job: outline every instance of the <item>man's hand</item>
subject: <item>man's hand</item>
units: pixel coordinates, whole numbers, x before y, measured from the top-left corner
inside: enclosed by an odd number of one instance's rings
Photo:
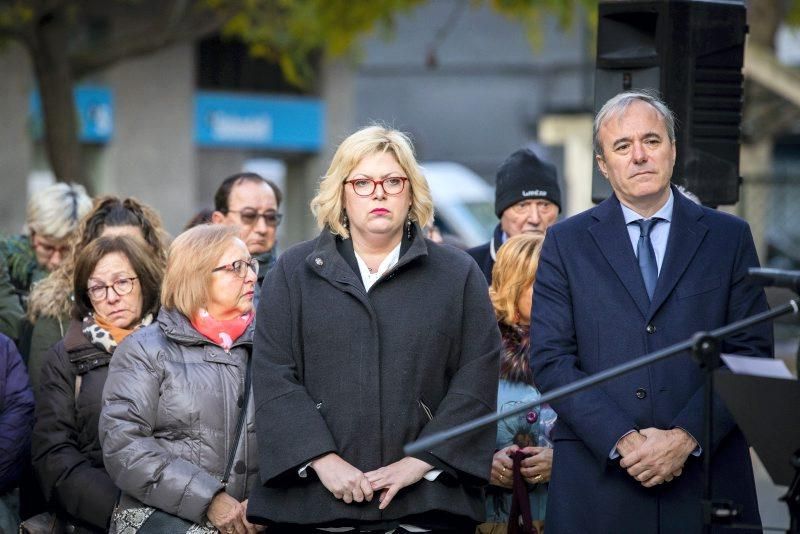
[[[616,444],[616,449],[623,458],[626,457],[642,445],[646,439],[645,436],[637,431],[633,431],[622,437]]]
[[[376,470],[364,473],[374,491],[382,490],[379,497],[380,504],[378,509],[383,510],[387,508],[398,491],[419,481],[433,466],[423,461],[413,457],[404,457],[403,459]]]
[[[329,453],[312,461],[310,465],[314,469],[323,485],[338,499],[342,500],[346,503],[372,501],[373,491],[368,480],[362,472],[334,453]]]
[[[645,487],[652,487],[659,484],[672,481],[674,477],[679,476],[686,460],[697,445],[695,441],[688,433],[681,429],[662,430],[654,428],[648,428],[639,431],[646,439],[639,447],[627,454],[623,454],[623,458],[620,462],[620,466]]]

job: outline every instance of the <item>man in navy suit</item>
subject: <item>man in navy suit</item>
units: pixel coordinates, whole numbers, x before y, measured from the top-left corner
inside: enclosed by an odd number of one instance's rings
[[[694,204],[670,184],[676,153],[673,115],[663,102],[648,93],[630,92],[614,96],[596,115],[594,130],[596,160],[615,194],[594,208],[551,227],[545,240],[535,283],[531,331],[534,378],[540,389],[547,391],[686,339],[699,330],[709,330],[767,309],[765,294],[746,279],[747,268],[759,265],[748,224],[736,217]],[[714,406],[714,430],[711,445],[703,444],[703,375],[689,354],[681,354],[552,404],[559,417],[553,435],[555,448],[546,522],[549,534],[580,532],[653,533],[674,531],[699,532],[702,528],[702,455],[712,454],[712,481],[715,499],[728,499],[743,507],[741,522],[760,525],[753,475],[747,445],[733,418],[718,398]],[[722,352],[756,356],[771,356],[772,338],[770,325],[760,325],[723,340]]]

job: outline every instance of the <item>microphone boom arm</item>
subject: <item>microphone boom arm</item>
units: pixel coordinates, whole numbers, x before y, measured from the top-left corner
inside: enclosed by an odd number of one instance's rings
[[[404,453],[409,456],[430,450],[434,447],[448,440],[473,431],[506,418],[528,410],[534,407],[560,399],[653,363],[693,348],[697,339],[710,337],[721,339],[754,325],[789,313],[797,314],[800,307],[797,300],[793,299],[781,306],[752,316],[708,332],[698,332],[690,339],[642,356],[630,361],[610,368],[557,388],[543,395],[535,401],[521,404],[512,409],[487,415],[420,439],[405,445]]]

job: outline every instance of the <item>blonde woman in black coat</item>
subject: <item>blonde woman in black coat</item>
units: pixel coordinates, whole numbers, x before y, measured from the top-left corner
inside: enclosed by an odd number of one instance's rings
[[[494,450],[494,428],[487,428],[412,457],[403,455],[403,444],[495,410],[500,340],[485,280],[476,263],[464,252],[426,240],[420,229],[431,221],[433,210],[429,190],[415,159],[410,141],[402,133],[373,125],[354,133],[340,145],[311,205],[322,232],[317,238],[286,251],[265,279],[258,317],[254,356],[254,386],[261,486],[253,489],[247,514],[253,521],[273,523],[276,532],[332,527],[385,531],[418,527],[433,531],[469,531],[483,516],[482,486],[487,482]]]

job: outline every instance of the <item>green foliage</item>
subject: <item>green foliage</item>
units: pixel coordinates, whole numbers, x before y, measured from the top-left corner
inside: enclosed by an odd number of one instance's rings
[[[224,27],[223,35],[239,38],[249,45],[252,54],[277,62],[282,68],[288,80],[300,86],[307,86],[314,78],[310,59],[320,53],[335,56],[349,52],[360,37],[371,33],[378,27],[384,30],[391,29],[394,17],[415,7],[426,0],[377,0],[363,1],[341,0],[241,0],[235,14]],[[213,7],[219,9],[229,8],[231,3],[224,0],[206,0]]]
[[[566,30],[576,22],[576,13],[582,8],[584,12],[588,14],[590,22],[596,21],[597,7],[597,0],[488,0],[495,10],[512,20],[519,22],[525,30],[529,40],[534,47],[538,49],[542,46],[544,20],[551,16],[556,17],[561,28]]]
[[[223,35],[240,39],[249,45],[252,54],[278,63],[289,81],[301,87],[307,87],[314,82],[314,70],[310,59],[320,55],[339,56],[353,51],[361,37],[380,31],[384,36],[393,29],[396,17],[426,3],[427,0],[241,0],[204,0],[211,7],[217,9],[235,8],[236,14],[224,25]],[[521,23],[535,47],[541,45],[541,29],[545,16],[556,16],[564,29],[575,21],[575,11],[581,7],[596,19],[596,0],[469,0],[469,7],[477,8],[487,5],[512,20]]]
[[[789,6],[786,19],[786,23],[791,26],[795,27],[800,26],[800,0],[792,0]]]
[[[16,31],[31,22],[35,14],[35,10],[31,5],[31,1],[21,0],[16,0],[12,1],[4,2],[0,5],[0,30],[11,31]]]

